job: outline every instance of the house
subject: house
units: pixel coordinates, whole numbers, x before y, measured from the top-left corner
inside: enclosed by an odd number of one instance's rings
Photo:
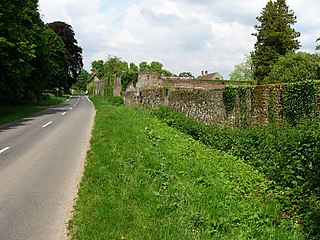
[[[91,91],[89,91],[91,94],[100,96],[104,96],[104,81],[100,79],[100,78],[97,74],[95,67],[93,70],[93,75],[89,82],[91,86],[92,87],[89,87]]]
[[[223,80],[223,76],[218,72],[210,73],[207,72],[209,71],[202,71],[200,76],[197,77],[197,79],[204,80]]]

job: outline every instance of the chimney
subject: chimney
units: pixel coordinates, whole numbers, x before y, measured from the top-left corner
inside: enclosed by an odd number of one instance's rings
[[[204,74],[204,71],[201,71],[201,76],[205,75]]]
[[[208,75],[208,71],[206,69],[205,74],[206,75]]]
[[[94,76],[95,74],[96,76],[97,71],[96,67],[94,67],[92,71]]]

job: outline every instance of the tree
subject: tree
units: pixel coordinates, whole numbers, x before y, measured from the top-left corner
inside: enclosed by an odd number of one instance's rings
[[[128,70],[128,63],[124,61],[121,60],[121,58],[114,56],[109,55],[107,60],[105,64],[105,73],[106,78],[105,83],[105,96],[112,96],[113,93],[114,81],[115,78],[120,76],[125,72]]]
[[[256,18],[261,24],[253,26],[258,31],[252,35],[257,37],[257,41],[255,44],[255,51],[251,54],[252,60],[253,72],[255,80],[260,84],[264,82],[264,79],[268,76],[272,66],[280,56],[284,56],[288,52],[292,52],[300,48],[299,42],[297,39],[301,34],[290,27],[296,23],[296,18],[293,11],[290,10],[285,0],[277,0],[274,2],[270,0],[262,11],[260,16]]]
[[[230,75],[230,80],[233,81],[244,81],[253,80],[252,62],[251,57],[250,55],[246,55],[245,58],[244,62],[236,65],[234,70]]]
[[[0,16],[0,67],[1,71],[0,78],[0,103],[8,102],[15,103],[27,100],[30,101],[37,101],[42,95],[44,89],[54,85],[56,86],[63,83],[66,75],[66,58],[64,45],[61,39],[50,29],[44,24],[40,17],[38,10],[38,1],[29,1],[25,0],[17,1],[11,0],[1,1]]]
[[[75,38],[75,34],[72,27],[68,24],[64,22],[56,21],[57,22],[50,23],[47,25],[51,28],[61,37],[65,45],[66,51],[67,49],[68,71],[68,78],[67,85],[64,87],[68,88],[71,87],[73,83],[75,83],[78,76],[80,72],[83,67],[82,48],[76,44],[79,44]]]
[[[93,73],[93,69],[96,69],[96,74],[101,78],[102,78],[106,75],[105,70],[104,61],[102,60],[94,60],[91,64],[91,70]]]
[[[320,79],[320,56],[316,54],[312,54],[303,52],[294,53],[289,51],[285,56],[281,56],[271,69],[269,76],[266,79],[268,83],[280,83],[278,82],[284,83],[302,81],[309,80]]]
[[[140,72],[146,72],[150,71],[150,65],[146,62],[144,61],[140,63],[139,66]]]
[[[316,50],[320,50],[320,45],[317,45],[316,48]],[[320,41],[320,39],[319,37],[316,41],[316,42]]]
[[[0,67],[1,71],[0,78],[0,103],[16,101],[23,98],[24,94],[25,80],[29,75],[33,69],[31,61],[35,56],[35,47],[33,36],[34,36],[32,19],[30,17],[26,12],[32,5],[31,1],[24,0],[18,1],[9,0],[1,2],[0,13]]]
[[[180,74],[179,72],[179,77],[193,77],[194,79],[194,77],[191,72],[181,72]]]
[[[82,90],[85,91],[87,86],[88,80],[89,80],[91,76],[90,76],[89,72],[84,69],[83,68],[77,78],[77,82],[73,85],[73,89],[74,88],[78,90]]]

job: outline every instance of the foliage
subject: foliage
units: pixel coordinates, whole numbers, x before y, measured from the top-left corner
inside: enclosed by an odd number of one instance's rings
[[[266,79],[266,83],[285,83],[301,81],[309,80],[320,79],[320,57],[319,55],[302,52],[295,53],[293,52],[288,52],[285,56],[281,56],[277,61],[272,67],[269,75]]]
[[[83,67],[82,48],[79,46],[77,41],[75,38],[75,34],[73,29],[72,26],[64,22],[58,21],[54,21],[56,22],[49,23],[48,26],[56,32],[56,34],[60,36],[64,43],[67,51],[68,69],[68,77],[67,84],[65,87],[69,88],[75,83],[78,76],[80,72]]]
[[[203,125],[181,113],[174,112],[166,107],[161,107],[154,112],[157,116],[169,125],[189,134],[207,145],[222,151],[228,151],[242,158],[267,176],[283,205],[283,215],[289,216],[304,227],[306,234],[311,239],[319,239],[320,235],[318,228],[320,224],[320,200],[319,196],[320,192],[320,148],[319,144],[320,140],[319,122],[315,121],[304,122],[295,126],[276,124],[253,126],[245,128],[232,129],[226,126],[208,125]]]
[[[167,126],[137,107],[113,107],[107,104],[107,100],[100,98],[92,98],[97,110],[90,149],[72,220],[69,223],[70,239],[211,239],[304,239],[300,232],[300,226],[294,226],[290,220],[283,219],[279,214],[278,202],[268,188],[269,184],[262,175],[237,158],[209,148],[178,131]]]
[[[226,113],[228,116],[233,112],[236,102],[236,95],[237,97],[236,87],[235,87],[231,85],[227,85],[224,89],[223,94],[223,101],[225,106],[226,112]]]
[[[320,50],[320,45],[317,45],[316,48],[316,50]],[[320,41],[320,39],[319,37],[316,41],[316,42]]]
[[[242,63],[235,65],[234,70],[230,75],[230,80],[233,81],[252,81],[253,79],[252,62],[250,54],[245,56],[245,61]]]
[[[104,61],[102,60],[94,60],[91,64],[91,71],[92,73],[94,68],[96,70],[96,74],[97,74],[99,78],[103,78],[106,74],[105,72]]]
[[[139,64],[140,72],[153,72],[158,73],[163,76],[173,76],[173,74],[167,70],[165,69],[163,69],[163,64],[159,62],[155,61],[153,61],[149,64],[146,62],[144,61]]]
[[[179,72],[179,77],[190,77],[194,78],[194,77],[191,72],[181,72],[180,74]]]
[[[247,97],[247,92],[248,88],[244,86],[240,86],[236,89],[238,90],[238,94],[240,107],[240,117],[241,121],[240,126],[245,127],[248,125],[247,112],[247,105],[246,101]]]
[[[300,121],[304,119],[311,119],[317,116],[318,110],[318,106],[317,102],[318,96],[318,83],[314,81],[306,81],[304,82],[299,82],[291,84],[287,84],[283,86],[282,95],[282,107],[283,115],[287,121],[291,124],[296,124]]]
[[[136,72],[132,70],[129,70],[125,72],[121,75],[122,91],[125,91],[130,83],[134,84],[132,85],[136,85],[136,84],[138,80],[138,72]]]
[[[106,93],[104,95],[109,97],[113,95],[114,82],[115,78],[120,76],[127,71],[128,71],[128,63],[124,61],[121,60],[121,58],[114,56],[109,55],[107,60],[104,65],[105,73],[105,89]]]
[[[77,78],[77,80],[75,84],[73,84],[72,88],[76,89],[77,90],[81,90],[85,91],[87,88],[88,81],[90,80],[91,76],[88,71],[87,71],[84,69],[83,68]]]
[[[0,15],[0,66],[1,70],[0,79],[0,104],[7,103],[27,101],[37,101],[41,96],[44,89],[63,84],[65,82],[66,70],[65,48],[60,38],[46,26],[45,26],[40,17],[37,7],[38,1],[25,1],[27,0],[17,1],[10,0],[1,2]]]
[[[251,54],[254,77],[258,84],[264,83],[264,78],[268,76],[271,68],[280,56],[284,56],[288,52],[292,52],[300,48],[299,42],[297,39],[300,35],[300,33],[295,31],[291,26],[296,23],[296,18],[293,11],[290,10],[285,0],[277,0],[273,2],[270,0],[263,9],[260,16],[256,18],[261,24],[254,26],[257,32],[252,35],[257,36],[257,41],[255,44],[255,51]]]

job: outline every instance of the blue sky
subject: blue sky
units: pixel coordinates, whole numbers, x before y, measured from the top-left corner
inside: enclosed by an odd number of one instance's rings
[[[176,74],[186,71],[191,72],[197,77],[203,69],[212,72],[219,71],[227,80],[235,65],[242,62],[245,54],[249,54],[253,49],[256,39],[250,34],[254,32],[253,26],[258,23],[256,19],[268,0],[135,0],[40,0],[39,6],[44,22],[63,21],[73,26],[79,44],[83,49],[85,68],[89,70],[92,60],[106,59],[108,55],[120,57],[125,61],[139,63],[143,61],[158,61],[164,64],[164,68]],[[287,0],[290,9],[294,11],[298,21],[294,28],[301,33],[300,41],[302,46],[300,51],[315,52],[316,45],[315,40],[320,37],[320,21],[319,14],[320,0]]]

